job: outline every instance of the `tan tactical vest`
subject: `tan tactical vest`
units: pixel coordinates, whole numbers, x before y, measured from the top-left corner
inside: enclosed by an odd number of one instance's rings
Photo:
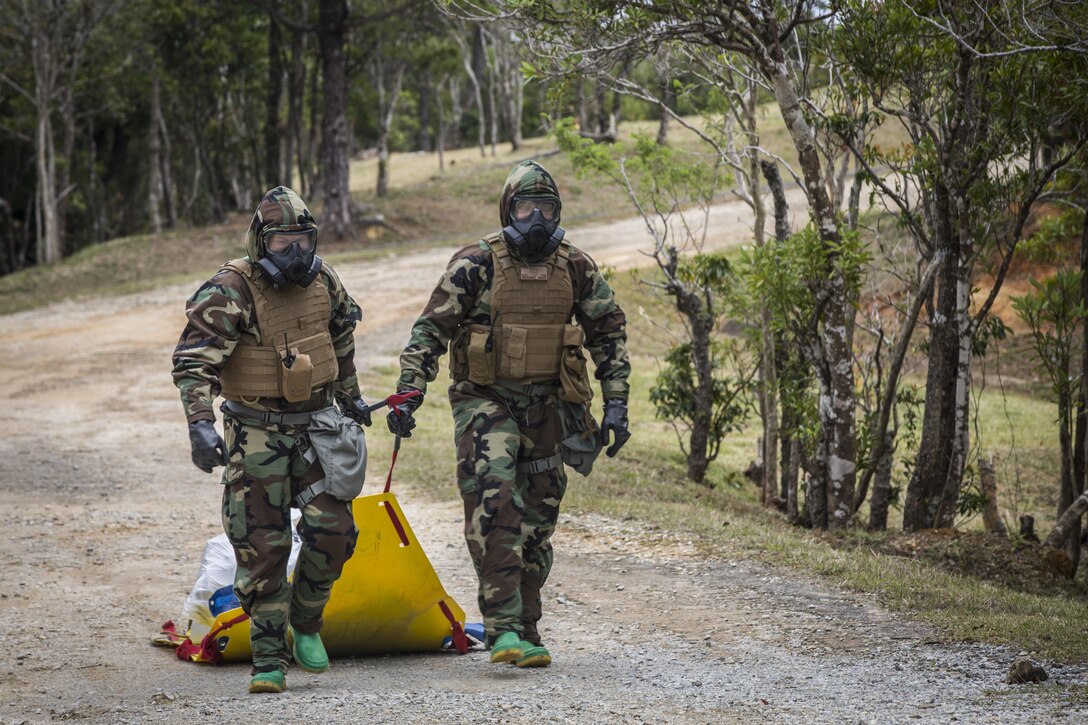
[[[220,377],[223,397],[245,403],[264,397],[291,398],[283,388],[282,361],[287,350],[294,356],[308,355],[313,368],[311,391],[315,392],[336,379],[338,367],[329,329],[331,306],[328,290],[319,277],[306,288],[288,285],[276,290],[257,267],[242,258],[226,263],[222,269],[237,272],[245,281],[255,305],[256,331],[242,333],[240,342],[228,358]]]
[[[574,296],[569,266],[570,245],[564,242],[549,259],[536,264],[526,264],[512,257],[501,234],[485,238],[493,253],[493,275],[490,301],[492,325],[468,325],[462,328],[452,345],[451,375],[456,379],[467,379],[478,384],[489,385],[500,379],[523,384],[555,380],[561,380],[561,398],[588,401],[590,394],[582,347],[585,333],[579,325],[571,324]]]

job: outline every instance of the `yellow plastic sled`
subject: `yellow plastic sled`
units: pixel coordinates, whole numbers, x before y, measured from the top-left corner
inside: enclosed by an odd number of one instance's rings
[[[459,652],[467,651],[468,643],[464,633],[465,612],[446,592],[392,493],[383,493],[356,498],[353,503],[354,519],[359,532],[356,549],[333,588],[324,612],[322,640],[330,655],[337,656],[395,652],[438,651],[445,639],[452,636],[454,645]],[[249,619],[239,607],[219,614],[209,632],[199,644],[186,641],[178,647],[177,657],[198,662],[247,661],[251,659]]]

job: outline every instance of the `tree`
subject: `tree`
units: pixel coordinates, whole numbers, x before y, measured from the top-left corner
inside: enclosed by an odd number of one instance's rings
[[[323,222],[334,238],[349,237],[352,220],[350,189],[350,140],[347,113],[347,73],[345,57],[345,42],[348,30],[349,6],[347,0],[320,0],[316,31],[322,70],[322,89],[324,105],[322,117],[322,138],[320,172],[321,191],[319,195],[325,202]]]
[[[873,110],[855,121],[865,124],[890,119],[902,124],[912,141],[908,147],[891,149],[859,145],[850,131],[840,134],[864,167],[867,176],[915,239],[919,258],[936,265],[935,300],[925,300],[929,335],[926,399],[918,458],[907,492],[903,526],[908,530],[953,524],[969,448],[969,397],[972,352],[1037,201],[1045,194],[1054,175],[1084,142],[1083,134],[1050,163],[1040,164],[1038,149],[1043,131],[1052,124],[1071,122],[1077,115],[1077,95],[1062,84],[1068,69],[1059,58],[995,54],[981,58],[963,41],[940,31],[903,3],[873,4],[859,1],[846,4],[833,52],[851,71],[853,82],[870,100]],[[1005,42],[976,6],[964,7],[940,15],[974,46],[1000,50]],[[975,310],[971,310],[971,292],[975,273],[994,257],[998,260],[989,294]],[[889,167],[889,173],[877,173],[877,166]]]
[[[1083,483],[1075,478],[1073,437],[1074,417],[1074,400],[1081,382],[1073,364],[1076,336],[1083,326],[1088,309],[1081,298],[1081,274],[1079,270],[1061,269],[1054,276],[1042,281],[1032,280],[1033,293],[1012,298],[1013,308],[1030,329],[1040,371],[1050,382],[1058,407],[1059,443],[1061,458],[1057,520],[1083,491]],[[1080,560],[1080,522],[1078,517],[1068,525],[1065,543],[1066,551],[1075,572]]]
[[[53,264],[64,256],[64,200],[72,191],[69,181],[75,137],[75,86],[87,46],[93,35],[116,9],[116,3],[105,0],[71,3],[60,0],[41,0],[37,2],[5,0],[0,6],[0,14],[7,19],[3,36],[31,60],[32,86],[28,89],[6,73],[0,72],[0,80],[30,101],[37,113],[34,139],[37,194],[36,203],[40,220],[36,258],[39,263]],[[54,115],[61,117],[64,131],[59,156],[54,127]]]
[[[484,37],[489,41],[492,85],[497,85],[503,119],[512,151],[517,152],[523,144],[522,123],[524,96],[523,92],[525,80],[522,70],[521,46],[515,33],[503,24],[499,24],[484,31]]]
[[[735,282],[728,261],[720,255],[702,253],[708,211],[716,189],[724,179],[722,167],[703,163],[699,158],[684,159],[680,152],[661,146],[648,137],[635,136],[633,149],[601,145],[578,134],[570,118],[558,124],[555,136],[580,173],[598,173],[624,190],[644,222],[653,244],[649,252],[664,280],[644,282],[671,298],[684,323],[684,335],[666,356],[666,365],[651,394],[660,416],[674,422],[687,460],[687,475],[693,482],[702,483],[726,433],[739,428],[750,406],[747,389],[756,369],[746,356],[714,340],[727,295]],[[720,366],[729,359],[735,366],[732,379]]]

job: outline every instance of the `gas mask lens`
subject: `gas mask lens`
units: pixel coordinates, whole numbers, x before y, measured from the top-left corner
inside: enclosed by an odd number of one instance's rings
[[[522,221],[526,220],[531,216],[534,209],[539,209],[545,220],[551,221],[557,218],[558,204],[555,200],[545,199],[517,198],[514,202],[514,218],[518,221]]]
[[[311,228],[297,231],[269,231],[264,236],[265,249],[272,254],[280,254],[290,249],[291,245],[297,243],[302,254],[311,252],[315,248],[317,236],[317,228]]]

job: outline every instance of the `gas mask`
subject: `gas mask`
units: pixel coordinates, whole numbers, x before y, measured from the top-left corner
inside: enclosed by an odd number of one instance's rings
[[[511,199],[508,217],[509,225],[502,229],[515,254],[525,262],[534,263],[542,260],[550,255],[559,246],[565,232],[558,224],[561,209],[559,200],[552,198],[515,197]]]
[[[278,229],[271,229],[260,235],[264,246],[264,254],[257,264],[277,288],[287,283],[291,283],[303,288],[309,286],[317,276],[322,266],[322,259],[315,254],[318,231],[316,227],[287,231]]]

